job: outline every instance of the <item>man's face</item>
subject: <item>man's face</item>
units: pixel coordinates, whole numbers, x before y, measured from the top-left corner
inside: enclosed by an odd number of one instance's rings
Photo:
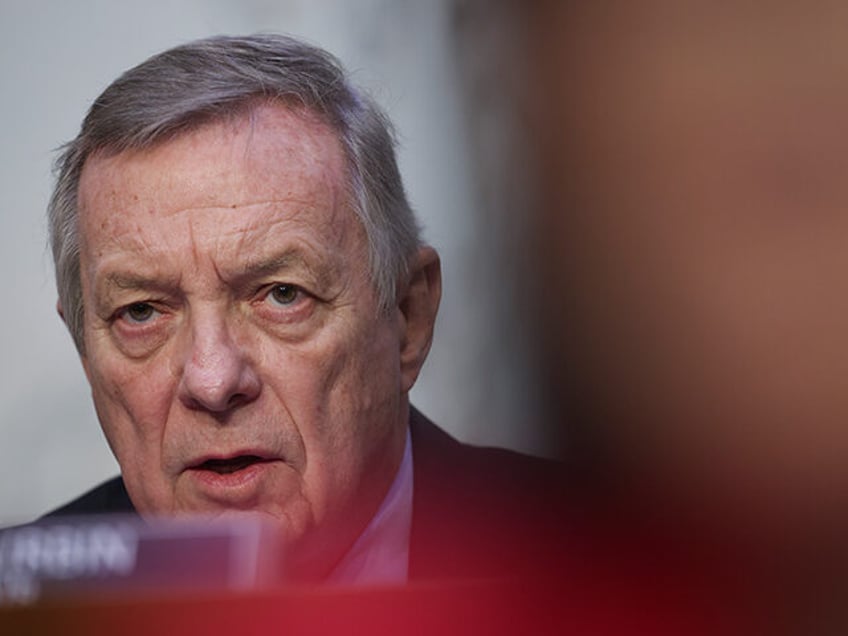
[[[80,188],[81,272],[85,312],[83,361],[102,428],[120,464],[130,497],[141,514],[259,512],[279,520],[290,543],[309,536],[302,548],[334,554],[350,543],[375,511],[395,473],[405,440],[406,393],[412,380],[402,372],[399,314],[381,312],[369,276],[367,242],[359,222],[347,205],[344,155],[332,130],[314,119],[283,107],[266,105],[235,121],[209,124],[148,151],[93,157],[85,164]]]

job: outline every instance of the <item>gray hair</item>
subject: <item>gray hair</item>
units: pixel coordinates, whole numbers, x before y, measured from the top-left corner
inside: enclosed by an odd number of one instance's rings
[[[83,327],[84,312],[81,287],[78,194],[81,173],[86,160],[95,153],[117,154],[126,150],[144,150],[204,124],[238,114],[261,100],[277,100],[288,105],[301,106],[320,117],[336,131],[347,159],[351,206],[362,224],[368,240],[371,277],[382,309],[387,310],[395,301],[397,283],[408,275],[410,260],[420,243],[418,225],[407,199],[396,162],[394,133],[387,117],[370,97],[352,85],[338,60],[325,51],[287,36],[265,34],[242,37],[218,36],[187,43],[154,56],[120,76],[92,104],[75,139],[64,146],[55,163],[56,182],[48,207],[49,230],[59,297],[66,323],[79,351],[84,352]]]

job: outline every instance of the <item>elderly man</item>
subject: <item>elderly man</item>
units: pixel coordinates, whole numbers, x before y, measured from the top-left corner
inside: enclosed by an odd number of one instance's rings
[[[194,42],[155,56],[121,76],[95,101],[76,139],[63,149],[49,215],[59,294],[58,308],[77,345],[103,431],[120,465],[122,475],[52,513],[67,514],[134,510],[143,516],[258,514],[278,522],[293,575],[310,580],[402,582],[412,577],[501,574],[526,561],[527,537],[542,527],[535,514],[549,466],[505,451],[474,449],[454,441],[409,407],[408,395],[428,353],[440,297],[440,265],[436,251],[420,242],[417,225],[402,188],[387,118],[370,99],[351,85],[336,61],[324,52],[284,36],[220,37]]]

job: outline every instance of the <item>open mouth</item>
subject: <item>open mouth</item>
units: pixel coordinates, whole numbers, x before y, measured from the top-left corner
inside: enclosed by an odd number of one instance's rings
[[[253,455],[243,455],[225,459],[209,459],[194,467],[197,470],[202,470],[214,472],[218,474],[229,474],[234,473],[249,467],[255,464],[267,462],[269,460]]]

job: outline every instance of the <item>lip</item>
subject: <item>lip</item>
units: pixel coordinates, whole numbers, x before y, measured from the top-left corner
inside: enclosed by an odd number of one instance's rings
[[[239,508],[247,508],[256,503],[263,491],[263,485],[270,473],[282,460],[259,451],[246,450],[234,453],[205,455],[200,457],[185,468],[184,473],[192,485],[194,490],[203,497],[220,505]],[[224,462],[230,460],[236,460],[242,457],[252,457],[257,459],[231,472],[218,472],[208,466],[206,462]]]
[[[259,461],[270,461],[278,459],[274,454],[258,449],[247,448],[227,453],[211,453],[198,456],[190,461],[186,463],[187,470],[199,469],[204,463],[212,461],[226,461],[248,456],[258,458]]]

